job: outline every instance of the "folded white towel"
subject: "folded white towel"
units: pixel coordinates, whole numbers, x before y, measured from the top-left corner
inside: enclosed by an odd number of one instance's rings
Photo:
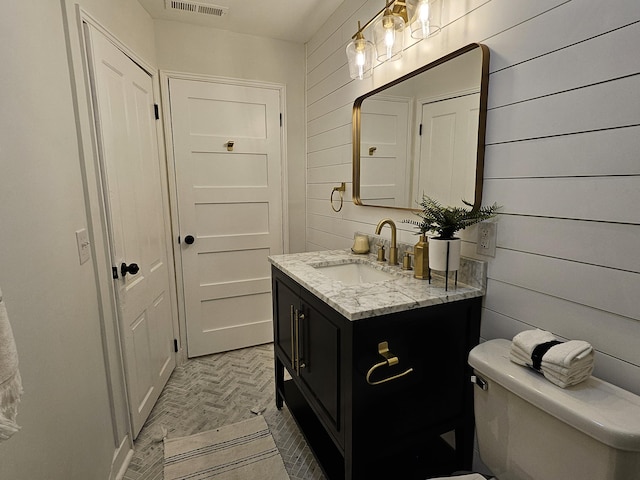
[[[527,330],[520,333],[513,337],[512,344],[513,347],[517,347],[522,351],[530,358],[533,351],[540,344],[558,340],[551,332],[546,331],[539,329],[534,330]]]
[[[547,363],[565,367],[571,367],[574,363],[583,359],[593,352],[592,346],[587,342],[580,340],[569,340],[569,341],[556,345],[547,351],[543,356],[542,361]]]
[[[18,357],[15,342],[9,321],[1,290],[0,291],[0,442],[9,438],[21,428],[15,422],[17,414],[17,408],[20,397],[23,391],[21,379],[18,367]]]
[[[590,377],[594,367],[594,352],[592,347],[588,342],[577,340],[554,344],[546,351],[540,360],[539,371],[551,382],[563,388],[579,383]],[[532,355],[537,346],[542,344],[558,340],[549,332],[537,329],[522,332],[515,336],[512,342],[510,352],[510,359],[515,363],[526,366],[533,367]]]

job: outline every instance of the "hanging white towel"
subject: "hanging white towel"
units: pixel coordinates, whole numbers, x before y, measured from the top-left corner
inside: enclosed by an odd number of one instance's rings
[[[0,289],[0,442],[8,439],[21,428],[16,423],[17,410],[18,404],[23,391],[21,379],[18,367],[18,356],[14,338],[3,298],[2,292]]]

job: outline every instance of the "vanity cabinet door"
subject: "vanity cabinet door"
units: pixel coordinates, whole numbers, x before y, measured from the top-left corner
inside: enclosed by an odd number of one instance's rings
[[[333,322],[311,303],[303,299],[301,311],[299,317],[300,339],[300,351],[299,355],[300,367],[300,377],[312,394],[335,430],[339,430],[339,388],[340,374],[339,367],[340,329]]]
[[[275,345],[283,359],[286,366],[292,374],[295,370],[294,358],[295,352],[294,338],[295,316],[300,304],[300,288],[283,280],[274,274],[274,279],[272,283],[274,330],[274,341]]]

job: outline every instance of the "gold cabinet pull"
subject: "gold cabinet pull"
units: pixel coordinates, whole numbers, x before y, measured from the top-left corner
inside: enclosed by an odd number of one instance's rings
[[[369,155],[372,156],[373,156],[375,152],[377,149],[377,147],[373,146],[371,147],[369,147]]]
[[[300,355],[300,347],[301,337],[300,333],[301,329],[301,323],[305,318],[305,314],[301,312],[298,316],[298,336],[297,343],[298,341],[297,350],[297,357],[298,375],[300,374],[300,370],[304,368],[306,366]]]
[[[296,367],[295,344],[295,335],[296,335],[294,323],[294,305],[290,305],[290,318],[291,340],[291,360],[292,368],[295,369]]]
[[[399,359],[389,351],[388,342],[385,341],[378,344],[378,352],[385,360],[374,365],[368,370],[366,377],[367,383],[371,385],[377,385],[391,381],[402,377],[412,372],[414,368],[409,368],[402,373],[377,381],[372,381],[371,377],[375,370],[382,367],[395,365],[399,363]]]
[[[229,141],[225,143],[225,145],[227,149],[227,151],[233,151],[235,141],[229,140]]]

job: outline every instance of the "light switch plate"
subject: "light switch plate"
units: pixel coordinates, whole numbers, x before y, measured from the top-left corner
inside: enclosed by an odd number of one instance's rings
[[[87,229],[82,229],[75,232],[80,263],[81,265],[90,259],[91,255],[90,248],[90,244]]]

